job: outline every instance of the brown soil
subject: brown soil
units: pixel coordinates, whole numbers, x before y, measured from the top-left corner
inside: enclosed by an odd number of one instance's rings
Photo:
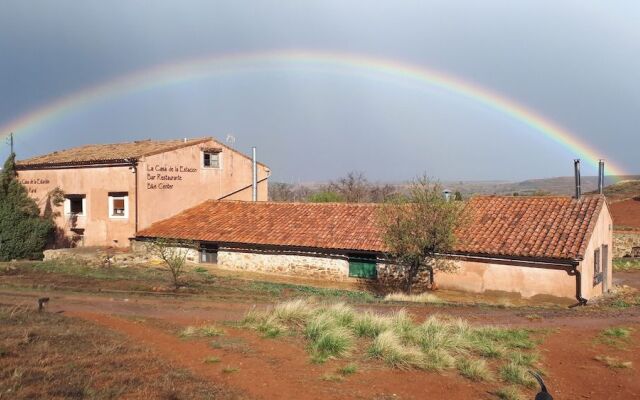
[[[622,201],[614,202],[609,205],[613,220],[614,225],[624,227],[635,228],[636,230],[640,230],[640,200],[632,199],[628,199]]]
[[[239,391],[251,398],[266,399],[400,399],[447,398],[451,399],[496,398],[489,393],[504,385],[500,383],[475,383],[460,377],[454,371],[442,374],[417,371],[397,371],[357,354],[353,356],[359,367],[357,374],[336,382],[321,379],[326,374],[336,375],[336,369],[353,360],[331,361],[320,365],[311,363],[300,338],[262,339],[255,332],[224,326],[225,321],[240,319],[252,305],[247,303],[217,302],[194,298],[187,298],[92,295],[53,292],[48,312],[64,312],[125,335],[140,345],[149,348],[159,359],[188,370],[198,376],[232,391]],[[468,307],[410,306],[409,310],[418,320],[436,312],[464,317],[473,323],[527,326],[534,328],[553,328],[540,348],[548,386],[556,398],[592,398],[623,399],[640,398],[640,376],[637,369],[640,364],[640,311],[636,307],[618,312],[589,308],[566,310],[532,310]],[[601,329],[612,326],[629,326],[635,330],[630,343],[623,350],[596,342]],[[214,323],[225,328],[226,334],[218,338],[183,340],[176,335],[182,326]],[[6,291],[0,292],[0,303],[16,303],[33,304],[38,293],[27,291]],[[598,355],[614,356],[624,361],[631,361],[635,367],[629,369],[613,369],[594,359]],[[372,308],[382,312],[392,311],[399,306],[363,305],[360,308]],[[206,365],[203,361],[206,356],[220,357],[220,363]],[[222,372],[229,367],[238,369],[233,372]],[[218,345],[211,347],[211,341],[216,341]]]

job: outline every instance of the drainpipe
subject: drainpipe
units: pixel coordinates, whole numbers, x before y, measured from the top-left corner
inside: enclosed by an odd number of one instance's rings
[[[137,160],[132,159],[125,160],[131,163],[131,167],[129,167],[133,170],[134,176],[134,195],[135,197],[134,206],[135,218],[134,216],[135,227],[134,234],[137,235],[138,229],[138,177]]]
[[[576,298],[578,302],[577,304],[570,306],[570,308],[586,305],[588,300],[582,297],[581,272],[576,268],[567,271],[567,273],[571,276],[575,276],[576,278]]]
[[[257,169],[256,147],[252,147],[252,200],[253,202],[257,202]]]

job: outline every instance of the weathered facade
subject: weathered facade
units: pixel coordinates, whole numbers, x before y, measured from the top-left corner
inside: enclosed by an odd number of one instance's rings
[[[527,298],[539,296],[579,299],[580,303],[603,294],[611,286],[612,244],[611,218],[603,196],[586,196],[578,200],[566,197],[492,197],[471,198],[465,209],[472,221],[456,234],[459,239],[455,251],[448,255],[458,268],[452,273],[435,273],[438,287],[479,293],[495,291],[508,292]],[[137,238],[141,243],[159,237],[198,242],[199,262],[213,262],[224,268],[336,280],[369,280],[382,285],[393,285],[403,280],[405,268],[388,259],[377,220],[378,204],[326,204],[221,202],[209,201],[140,231]]]
[[[55,187],[61,189],[65,196],[64,204],[53,212],[57,212],[56,223],[59,229],[59,245],[88,246],[128,246],[130,238],[135,237],[137,231],[209,199],[252,200],[252,159],[210,138],[188,140],[154,141],[150,140],[106,145],[92,145],[64,150],[18,162],[18,177],[41,208],[52,207],[49,197]],[[258,200],[267,200],[268,179],[270,172],[266,166],[258,163]]]

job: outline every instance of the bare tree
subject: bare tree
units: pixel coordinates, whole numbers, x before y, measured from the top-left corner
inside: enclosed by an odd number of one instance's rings
[[[189,252],[196,248],[195,243],[188,241],[180,241],[161,238],[158,238],[147,243],[147,248],[150,253],[161,259],[164,263],[165,269],[170,272],[174,288],[177,289],[182,285],[181,279],[184,274],[184,270]]]
[[[329,186],[330,190],[333,192],[339,193],[346,202],[355,203],[364,202],[368,200],[369,184],[368,180],[362,172],[353,171],[349,173],[344,177],[335,182],[331,182]]]
[[[430,287],[434,286],[434,271],[453,271],[457,266],[445,255],[451,252],[456,242],[455,231],[464,223],[462,202],[448,201],[443,198],[441,185],[430,183],[426,176],[422,176],[412,182],[408,196],[384,205],[381,209],[379,216],[379,223],[383,233],[383,239],[389,251],[389,257],[406,268],[404,290],[410,294],[416,278],[421,272],[428,272]]]
[[[376,203],[384,203],[390,200],[393,196],[397,194],[396,188],[392,185],[388,184],[376,184],[370,186],[369,195],[369,201]]]
[[[282,202],[293,201],[294,197],[294,187],[292,184],[280,182],[274,182],[269,184],[268,188],[269,192],[269,201]]]

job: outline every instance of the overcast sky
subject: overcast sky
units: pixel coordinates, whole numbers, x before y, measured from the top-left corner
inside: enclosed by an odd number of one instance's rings
[[[628,171],[640,174],[640,4],[637,0],[427,1],[297,1],[53,1],[5,0],[0,3],[0,125],[59,98],[135,71],[198,57],[258,51],[301,49],[348,53],[385,58],[443,71],[501,94],[560,124]],[[354,170],[364,171],[371,180],[406,180],[423,172],[443,180],[515,180],[571,174],[573,153],[523,123],[476,102],[408,79],[384,79],[355,71],[305,67],[292,63],[238,70],[180,84],[106,98],[80,107],[61,118],[16,133],[16,150],[20,158],[87,143],[108,143],[149,138],[158,139],[211,136],[224,140],[229,133],[236,137],[235,147],[247,153],[255,144],[261,160],[271,167],[275,181],[324,181]],[[5,158],[9,149],[1,142],[0,157]]]

